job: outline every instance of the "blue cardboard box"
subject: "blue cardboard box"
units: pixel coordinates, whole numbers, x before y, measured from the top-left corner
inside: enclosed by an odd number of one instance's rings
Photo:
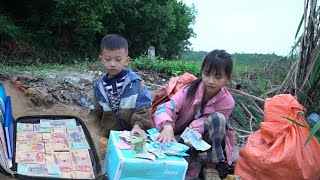
[[[156,180],[180,180],[178,179],[184,180],[188,165],[187,161],[183,157],[173,156],[169,156],[165,159],[161,159],[157,158],[155,161],[144,159],[139,158],[135,158],[131,150],[121,150],[114,145],[119,142],[120,131],[111,131],[110,133],[107,152],[105,158],[105,166],[108,177],[111,180],[116,180],[120,179],[133,180],[149,179]]]

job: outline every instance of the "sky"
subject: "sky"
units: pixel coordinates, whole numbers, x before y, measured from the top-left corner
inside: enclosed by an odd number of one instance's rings
[[[189,6],[193,3],[197,11],[195,24],[191,26],[196,34],[195,38],[188,39],[192,44],[191,48],[196,51],[210,51],[214,49],[224,49],[230,53],[261,53],[265,54],[272,53],[279,55],[285,56],[289,54],[295,42],[295,35],[303,13],[304,0],[181,0]]]

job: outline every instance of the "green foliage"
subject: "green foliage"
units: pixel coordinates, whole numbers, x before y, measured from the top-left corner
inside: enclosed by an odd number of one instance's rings
[[[0,72],[4,72],[10,74],[16,74],[22,72],[32,72],[35,77],[40,78],[42,79],[46,77],[48,71],[53,70],[58,71],[62,71],[75,70],[81,72],[91,70],[96,70],[100,68],[101,66],[99,62],[94,60],[84,59],[86,60],[79,60],[73,59],[74,64],[72,66],[63,64],[53,63],[43,63],[39,60],[34,63],[30,63],[30,64],[24,66],[16,65],[11,66],[11,65],[0,64]]]
[[[242,89],[246,92],[250,94],[257,95],[263,95],[268,90],[280,85],[285,77],[292,62],[293,61],[282,57],[271,54],[257,54],[233,54],[234,60],[233,81],[238,84],[242,84]],[[150,69],[160,73],[165,73],[171,76],[175,76],[183,74],[184,72],[188,72],[193,74],[196,76],[200,76],[200,69],[202,61],[171,60],[172,61],[164,60],[158,58],[154,60],[149,59],[147,56],[140,56],[142,57],[133,60],[130,66],[140,69]],[[202,54],[203,56],[207,55],[202,52],[184,52],[185,59],[192,58],[196,55]]]
[[[259,129],[260,127],[260,123],[264,120],[263,115],[264,114],[255,108],[254,101],[245,97],[234,94],[233,93],[233,97],[235,101],[235,106],[231,114],[232,119],[233,119],[242,127],[241,129],[249,131],[251,131],[251,128],[252,126],[252,130],[255,131]],[[245,110],[243,106],[248,109],[249,112],[250,110],[251,115]],[[251,120],[251,127],[250,126],[250,118],[252,118]]]
[[[201,51],[185,51],[181,53],[179,57],[183,60],[197,60],[202,61],[207,54],[209,52]]]
[[[185,72],[188,72],[196,76],[200,75],[199,70],[200,72],[200,68],[201,62],[197,61],[191,61],[171,60],[165,60],[157,58],[158,59],[152,60],[150,59],[146,56],[140,56],[142,57],[133,60],[130,64],[130,66],[131,66],[138,69],[153,70],[160,73],[164,73],[169,75],[170,76],[176,76],[181,75]]]
[[[142,53],[146,53],[149,46],[154,46],[156,49],[156,55],[168,59],[172,59],[189,45],[188,39],[194,35],[193,31],[189,26],[194,23],[195,15],[194,17],[195,12],[194,7],[189,7],[180,1],[175,0],[155,1],[138,0],[134,1],[130,0],[124,0],[120,1],[111,1],[112,10],[104,19],[104,24],[108,25],[106,28],[110,31],[124,35],[129,41],[130,56],[134,58],[139,57]]]
[[[24,48],[28,54],[28,50],[37,49],[37,53],[26,57],[16,53],[4,52],[3,55],[12,59],[22,60],[29,59],[34,62],[38,58],[46,62],[72,63],[71,59],[82,57],[98,57],[100,41],[107,33],[117,33],[122,35],[129,40],[130,56],[134,58],[146,53],[149,46],[155,46],[157,55],[166,58],[173,58],[190,45],[188,39],[194,35],[193,29],[189,26],[194,23],[195,17],[195,8],[186,6],[182,1],[174,0],[155,1],[137,0],[123,0],[119,1],[109,0],[86,0],[82,1],[62,0],[32,0],[28,1],[6,0],[0,4],[3,9],[3,14],[0,10],[0,21],[2,25],[0,28],[0,33],[1,37],[6,37],[9,44],[15,44],[14,39],[18,39],[29,48]]]
[[[302,127],[308,128],[311,131],[309,136],[308,136],[306,140],[305,144],[306,146],[314,135],[320,144],[320,137],[318,137],[316,133],[320,130],[320,121],[316,123],[314,127],[311,130],[311,128],[304,125],[291,118],[287,117],[282,117],[292,122],[293,123]]]
[[[0,30],[0,37],[2,37],[14,39],[18,39],[22,35],[22,31],[19,27],[15,25],[11,18],[6,15],[1,11],[0,12],[0,25],[1,23]]]

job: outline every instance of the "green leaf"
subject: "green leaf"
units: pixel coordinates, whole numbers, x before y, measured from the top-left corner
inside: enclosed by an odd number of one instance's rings
[[[312,136],[315,136],[315,134],[320,128],[320,121],[316,123],[316,124],[312,129],[310,134],[307,139],[305,143],[305,145],[311,140]]]
[[[301,28],[302,24],[304,20],[304,14],[303,14],[300,21],[298,28],[295,35],[295,39],[296,39],[299,32]]]
[[[280,116],[282,117],[300,126],[305,127],[306,127],[306,126],[288,117]]]

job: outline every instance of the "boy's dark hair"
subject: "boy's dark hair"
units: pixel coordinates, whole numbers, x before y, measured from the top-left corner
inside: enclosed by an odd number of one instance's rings
[[[231,55],[224,50],[214,50],[210,52],[209,52],[204,59],[202,64],[200,73],[202,74],[203,71],[211,72],[215,72],[217,74],[221,74],[224,72],[228,79],[231,79],[231,77],[233,66],[232,59]],[[187,93],[187,97],[193,97],[196,92],[199,85],[202,80],[201,74],[198,79],[194,81],[189,84],[190,87]]]
[[[115,50],[120,49],[124,49],[127,54],[128,52],[128,44],[127,40],[123,37],[119,35],[115,34],[109,34],[105,36],[101,41],[100,53],[102,53],[103,49]]]

